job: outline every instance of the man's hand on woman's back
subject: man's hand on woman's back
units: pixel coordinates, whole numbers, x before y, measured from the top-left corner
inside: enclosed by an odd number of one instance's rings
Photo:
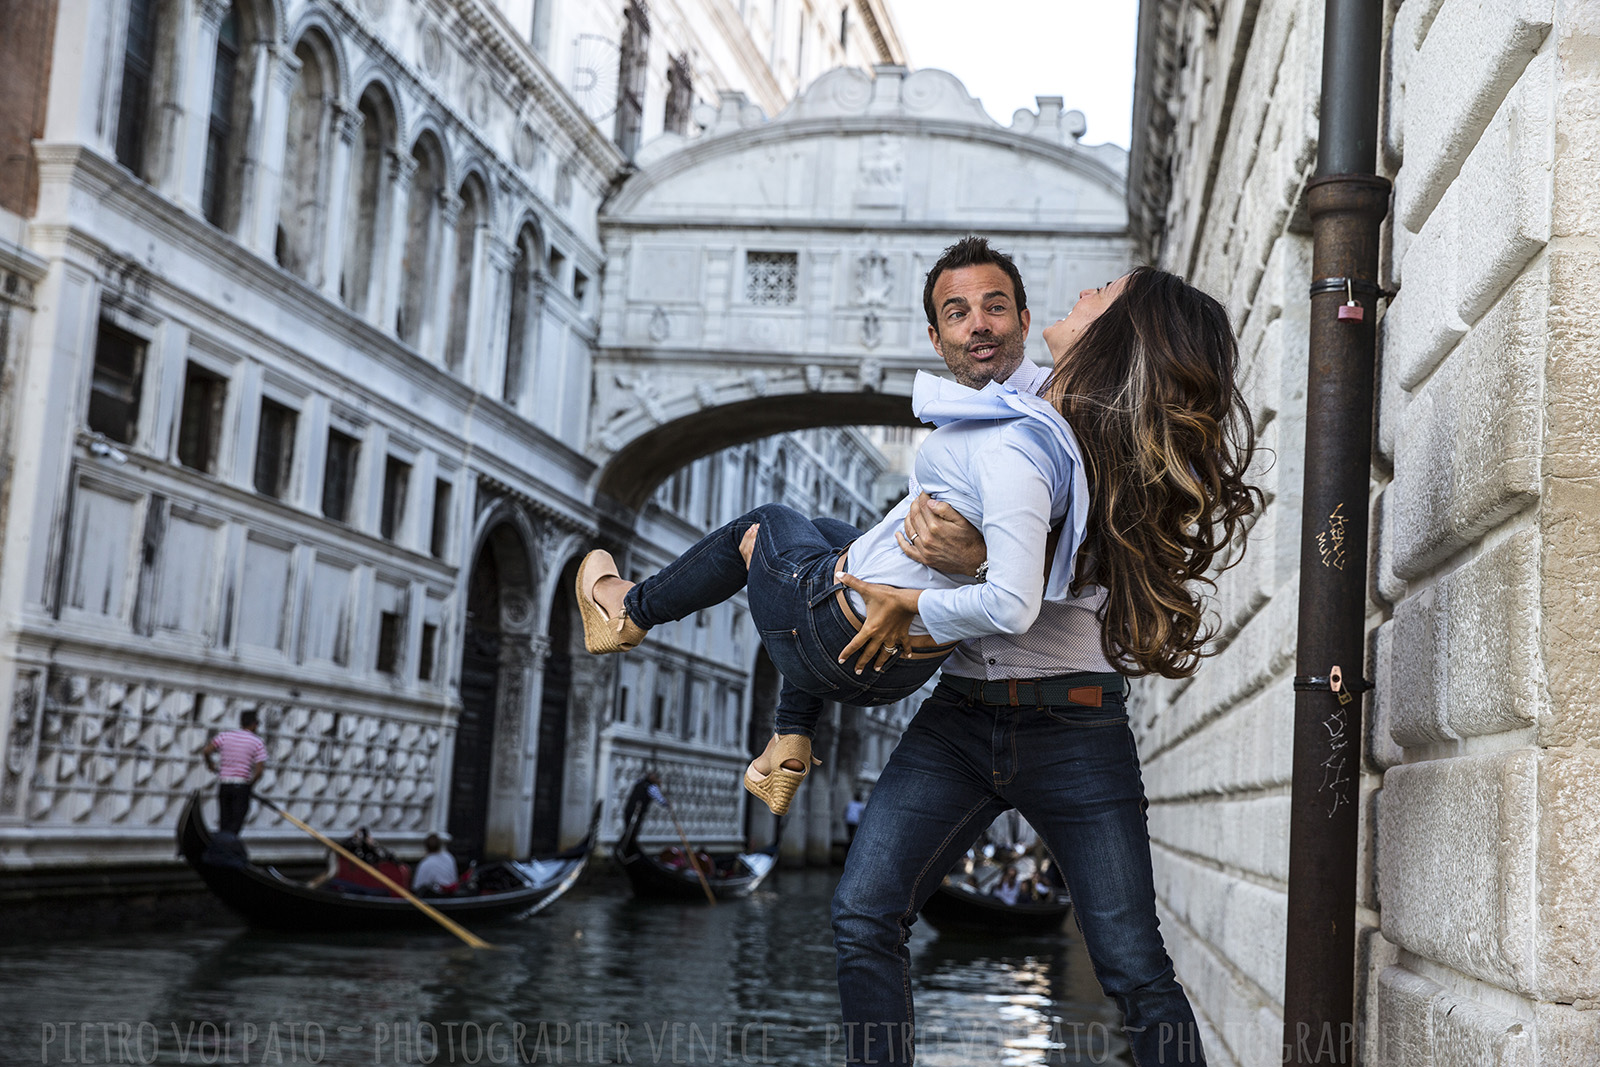
[[[975,576],[979,567],[987,558],[986,544],[980,532],[952,507],[923,493],[914,500],[901,530],[896,535],[898,544],[910,559],[945,573]]]

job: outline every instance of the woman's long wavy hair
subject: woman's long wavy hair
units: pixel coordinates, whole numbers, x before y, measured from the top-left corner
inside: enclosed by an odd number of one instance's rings
[[[1237,563],[1247,519],[1263,503],[1261,491],[1243,480],[1256,446],[1251,415],[1236,381],[1237,345],[1225,310],[1216,300],[1169,273],[1141,266],[1130,273],[1119,296],[1077,337],[1045,387],[1081,441],[1092,495],[1087,536],[1079,551],[1077,581],[1108,590],[1101,612],[1103,649],[1109,660],[1131,676],[1188,677],[1208,654],[1215,629],[1204,617],[1202,587],[1216,585],[1208,573]]]

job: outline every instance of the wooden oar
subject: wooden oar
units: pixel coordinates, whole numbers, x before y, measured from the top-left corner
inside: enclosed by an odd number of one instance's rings
[[[448,931],[473,948],[495,948],[490,943],[486,942],[421,900],[373,866],[358,857],[341,845],[313,828],[266,797],[255,795],[254,799],[274,811],[324,845],[352,862],[371,875],[388,888],[409,902]]]
[[[688,840],[683,827],[669,801],[666,805],[668,811],[682,842],[688,861],[695,872],[705,893],[710,906],[715,906],[716,899],[710,886],[706,875],[702,870],[694,851]],[[663,799],[665,799],[665,786],[658,786],[662,789]]]

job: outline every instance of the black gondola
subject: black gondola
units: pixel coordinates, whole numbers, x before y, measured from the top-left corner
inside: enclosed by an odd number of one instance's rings
[[[639,850],[636,835],[627,833],[613,854],[627,875],[636,896],[657,899],[705,900],[704,889],[693,868],[686,863],[681,867],[671,866]],[[760,852],[710,855],[711,865],[707,881],[716,900],[741,898],[753,892],[771,872],[775,864],[778,845],[774,843]]]
[[[201,795],[198,791],[186,802],[177,827],[178,850],[212,891],[228,907],[254,926],[290,932],[358,930],[440,929],[436,923],[404,898],[317,887],[289,879],[273,868],[207,853],[214,841],[200,811]],[[580,845],[547,859],[491,864],[477,869],[477,884],[495,889],[471,894],[424,897],[429,906],[468,926],[525,917],[546,907],[573,886],[589,857],[595,834],[592,830]]]
[[[1037,936],[1059,932],[1071,909],[1071,898],[1065,890],[1055,890],[1050,897],[1040,900],[1021,900],[1011,905],[968,884],[947,877],[923,906],[920,913],[931,925],[943,932],[981,933],[992,936]]]

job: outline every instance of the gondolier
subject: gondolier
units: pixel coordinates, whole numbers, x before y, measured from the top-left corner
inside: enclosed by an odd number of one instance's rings
[[[661,788],[661,779],[659,773],[652,770],[643,775],[633,786],[626,801],[623,816],[623,847],[635,844],[646,812],[652,802],[664,808],[670,807]]]
[[[255,709],[241,711],[239,729],[226,731],[213,736],[202,749],[207,766],[218,775],[219,830],[237,836],[241,831],[249,811],[253,785],[263,774],[267,760],[267,750],[257,731],[259,716]]]

